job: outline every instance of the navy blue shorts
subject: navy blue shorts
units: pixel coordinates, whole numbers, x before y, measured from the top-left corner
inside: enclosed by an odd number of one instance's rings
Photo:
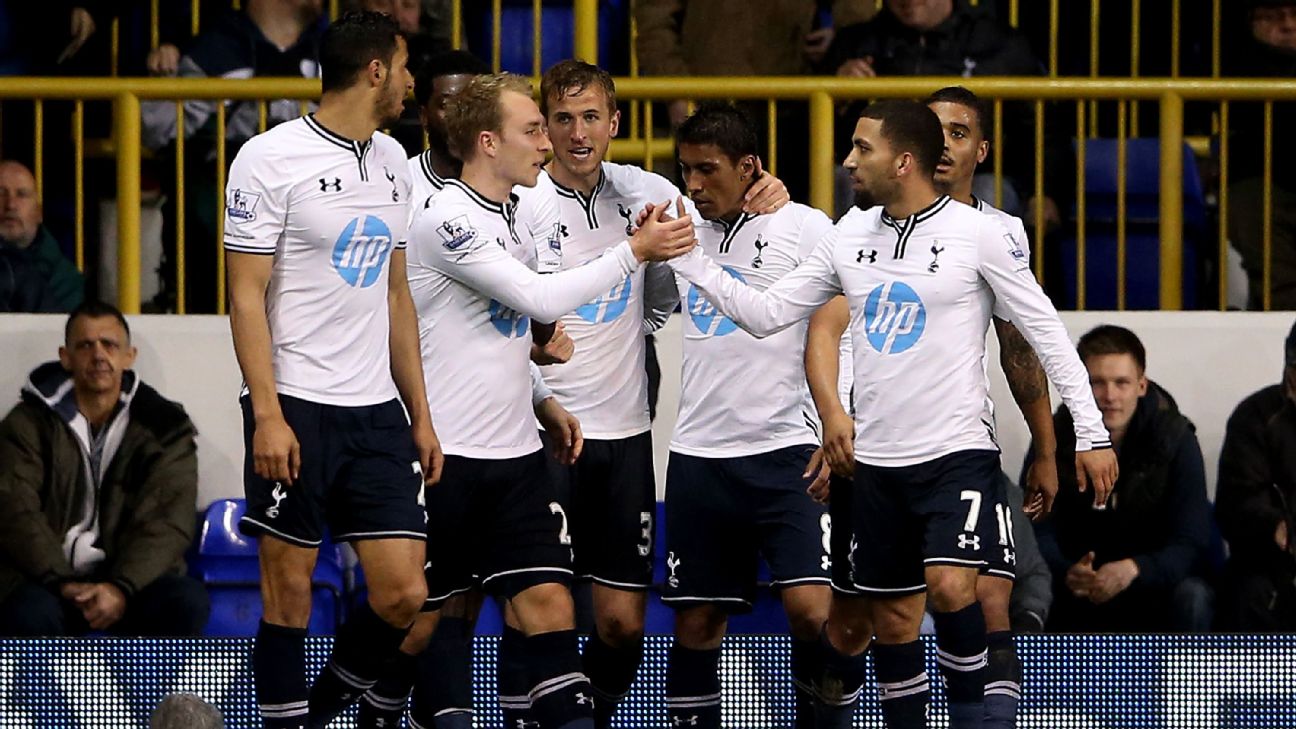
[[[984,550],[986,564],[981,570],[982,574],[1015,581],[1016,567],[1015,540],[1013,532],[1012,505],[1008,499],[1006,476],[1001,475],[996,481],[993,529],[989,531],[988,548]]]
[[[829,585],[832,565],[830,556],[831,520],[825,506],[815,503],[805,491],[810,482],[802,477],[815,446],[792,446],[761,454],[729,458],[705,458],[671,452],[668,467],[665,505],[668,577],[662,600],[676,608],[702,604],[718,604],[735,613],[750,610],[756,595],[759,558],[768,563],[772,588],[812,584]]]
[[[298,546],[317,547],[322,541],[326,526],[335,541],[387,538],[424,539],[426,518],[423,506],[423,478],[407,415],[398,399],[371,406],[348,407],[319,404],[280,394],[281,409],[300,446],[301,467],[298,479],[291,485],[262,478],[255,473],[252,446],[255,424],[249,397],[241,398],[245,443],[244,481],[247,509],[238,526],[248,536],[270,535]]]
[[[555,489],[568,514],[576,575],[613,588],[634,591],[646,590],[652,585],[654,522],[656,499],[651,432],[647,432],[627,438],[614,440],[585,440],[581,456],[573,466],[562,465],[551,457],[547,459]]]
[[[428,594],[425,610],[436,610],[450,597],[478,586],[491,595],[507,600],[529,587],[549,583],[569,584],[572,573],[572,557],[568,518],[553,489],[542,450],[510,459],[480,459],[447,454],[440,482],[427,489],[427,562],[425,566]]]
[[[975,450],[952,453],[925,463],[900,467],[881,467],[856,462],[854,487],[842,505],[833,493],[837,529],[849,531],[851,540],[837,539],[838,546],[845,544],[846,553],[834,552],[834,562],[845,561],[849,568],[835,575],[834,584],[843,591],[882,596],[902,596],[925,591],[925,566],[944,565],[981,569],[987,565],[986,553],[998,540],[996,509],[1001,459],[997,451]]]

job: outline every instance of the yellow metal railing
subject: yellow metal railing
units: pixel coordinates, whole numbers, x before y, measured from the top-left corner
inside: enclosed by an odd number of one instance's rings
[[[950,79],[934,78],[843,79],[839,78],[638,78],[617,80],[619,97],[626,101],[660,101],[679,98],[760,100],[772,104],[795,100],[808,105],[810,138],[803,149],[782,148],[777,155],[783,169],[802,164],[809,174],[810,204],[830,213],[834,207],[834,145],[837,102],[884,97],[921,97],[942,86],[961,82],[994,103],[996,121],[1004,116],[1004,101],[1035,101],[1035,139],[1042,140],[1044,102],[1074,102],[1080,129],[1084,126],[1088,101],[1154,102],[1160,110],[1160,304],[1163,309],[1181,309],[1184,103],[1205,102],[1219,105],[1222,140],[1227,138],[1230,103],[1264,103],[1266,140],[1272,136],[1272,102],[1296,100],[1296,85],[1281,81],[1257,80],[1235,81],[1168,79],[1117,80],[1013,78]],[[208,100],[212,101],[284,99],[307,101],[319,96],[318,82],[301,79],[128,79],[0,78],[0,99],[75,100],[73,144],[79,164],[83,142],[82,111],[85,101],[110,102],[114,106],[112,144],[116,159],[119,305],[126,312],[138,312],[140,304],[140,168],[142,155],[140,110],[142,101]],[[642,161],[647,166],[672,143],[646,135],[638,140],[618,140],[611,151],[614,159]],[[228,164],[224,146],[225,104],[216,103],[215,122],[217,126],[214,175],[218,192],[212,206],[224,206],[223,181]],[[223,306],[223,252],[218,241],[188,241],[189,245],[215,245],[218,307]],[[1273,230],[1266,220],[1263,233],[1267,309]],[[1034,181],[1035,192],[1043,190],[1044,159],[1042,142],[1036,142]],[[1044,217],[1038,214],[1034,240],[1036,266],[1042,266],[1047,252],[1042,248]],[[1263,182],[1266,215],[1272,212],[1272,166],[1266,158]],[[1118,187],[1118,226],[1124,219],[1124,159],[1120,160]],[[178,283],[183,286],[183,224],[177,226]],[[78,166],[75,209],[79,218],[84,206],[84,189]],[[178,195],[184,196],[183,146],[177,162]],[[41,161],[46,139],[37,131],[34,158]],[[1123,226],[1118,233],[1121,251],[1117,266],[1124,285]],[[1084,260],[1084,227],[1080,224],[1077,257]],[[1002,157],[997,143],[994,157],[997,177],[1002,175]],[[77,261],[83,261],[83,232],[78,230]],[[1225,222],[1220,220],[1220,248],[1227,248]],[[1228,143],[1221,144],[1220,155],[1227,168]],[[1082,298],[1084,266],[1077,273]],[[1076,185],[1084,187],[1082,163]],[[45,172],[38,163],[37,179],[44,179]],[[1223,197],[1221,218],[1229,214]],[[182,105],[174,104],[183,125]],[[997,124],[993,139],[1003,140]],[[266,125],[263,104],[259,127]],[[1083,194],[1077,196],[1083,214]]]

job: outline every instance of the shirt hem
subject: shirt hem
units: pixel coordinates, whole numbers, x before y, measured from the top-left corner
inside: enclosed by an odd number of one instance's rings
[[[871,466],[888,467],[905,467],[923,464],[955,453],[969,451],[981,451],[1001,453],[1000,449],[990,441],[979,441],[955,444],[939,450],[920,454],[897,456],[882,456],[866,453],[856,450],[855,457],[858,462]]]
[[[335,394],[327,394],[298,388],[293,386],[276,383],[276,390],[278,394],[300,399],[316,404],[343,407],[363,407],[383,404],[399,397],[399,393],[394,387],[380,395],[339,397]],[[245,385],[240,392],[240,396],[249,393]]]
[[[745,443],[741,446],[728,445],[712,446],[695,446],[672,441],[669,447],[670,452],[696,457],[713,458],[725,458],[742,457],[766,453],[784,448],[796,446],[820,447],[813,434],[806,434],[782,439],[755,443]]]
[[[542,444],[537,436],[534,442],[523,445],[504,447],[484,447],[442,442],[442,449],[444,454],[481,460],[505,460],[530,455],[542,449]]]
[[[652,430],[651,422],[641,427],[636,427],[632,429],[611,431],[602,431],[586,430],[582,424],[582,431],[583,437],[587,440],[618,440],[625,439],[637,436]],[[579,419],[579,415],[575,416]]]

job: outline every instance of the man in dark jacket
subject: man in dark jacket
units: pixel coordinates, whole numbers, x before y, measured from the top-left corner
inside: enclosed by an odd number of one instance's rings
[[[1235,102],[1231,106],[1229,165],[1229,239],[1241,255],[1248,278],[1248,309],[1263,309],[1265,254],[1264,247],[1263,176],[1265,160],[1264,111],[1263,104]],[[1272,106],[1271,232],[1270,277],[1272,309],[1296,310],[1296,172],[1285,161],[1293,158],[1296,148],[1288,131],[1296,125],[1296,103],[1280,102]],[[1224,55],[1226,75],[1290,80],[1296,76],[1296,0],[1252,0],[1237,4],[1247,16],[1237,42]]]
[[[1106,506],[1094,509],[1092,497],[1076,488],[1070,416],[1064,407],[1057,414],[1059,493],[1051,516],[1036,526],[1040,547],[1054,575],[1054,605],[1046,627],[1053,632],[1196,632],[1210,629],[1213,597],[1205,582],[1193,574],[1208,547],[1211,529],[1203,461],[1192,423],[1178,409],[1171,395],[1145,377],[1146,352],[1135,334],[1127,329],[1105,324],[1087,333],[1080,339],[1079,350],[1119,459],[1121,472]]]
[[[43,223],[43,214],[32,173],[18,161],[0,161],[0,312],[23,312],[28,313],[69,312],[82,302],[84,288],[83,277],[73,264],[64,257],[57,242]]]
[[[143,383],[130,368],[136,357],[125,318],[112,306],[91,301],[70,314],[58,360],[34,369],[18,404],[0,424],[0,604],[0,636],[50,636],[83,634],[90,630],[129,635],[198,635],[206,623],[210,605],[202,584],[185,575],[184,553],[194,534],[197,476],[195,429],[183,409]]]
[[[1242,632],[1265,631],[1296,632],[1296,551],[1293,547],[1293,527],[1296,523],[1296,325],[1286,339],[1283,382],[1267,387],[1245,398],[1236,408],[1228,421],[1220,460],[1216,514],[1231,551],[1228,569],[1231,599],[1221,607],[1221,627]]]
[[[965,0],[887,0],[873,19],[840,29],[825,60],[826,71],[840,76],[863,78],[887,76],[1038,76],[1045,70],[1041,63],[1035,58],[1025,37],[997,19],[986,1],[974,7]],[[1021,196],[995,205],[1023,218],[1032,231],[1035,213],[1034,186],[1034,114],[1029,104],[1005,105],[1004,137],[1015,141],[1005,147],[1004,170]],[[1061,223],[1059,202],[1069,201],[1074,193],[1074,157],[1067,140],[1060,137],[1046,144],[1045,219],[1050,227]],[[994,196],[980,189],[978,196],[993,202]],[[1019,199],[1029,199],[1024,205],[1010,204]]]

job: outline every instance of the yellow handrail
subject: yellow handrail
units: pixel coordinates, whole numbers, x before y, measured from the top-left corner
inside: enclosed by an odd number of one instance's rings
[[[1165,79],[957,78],[920,77],[865,79],[779,77],[775,78],[637,78],[618,79],[618,96],[627,101],[716,98],[809,101],[810,131],[808,146],[811,203],[830,213],[833,208],[833,187],[835,106],[841,101],[890,97],[917,98],[948,84],[964,84],[987,99],[1085,102],[1095,100],[1152,100],[1160,106],[1161,170],[1160,226],[1161,308],[1171,309],[1182,307],[1182,178],[1183,110],[1185,102],[1296,101],[1296,84],[1280,80]],[[119,302],[123,311],[138,312],[140,301],[140,102],[146,100],[237,100],[293,99],[305,102],[319,97],[319,81],[303,79],[47,78],[0,78],[0,99],[112,101],[118,189],[118,268]],[[669,154],[671,140],[647,136],[639,140],[617,140],[612,151],[619,158],[634,154],[646,159]],[[784,149],[783,167],[796,157]],[[216,169],[217,181],[225,169]]]

